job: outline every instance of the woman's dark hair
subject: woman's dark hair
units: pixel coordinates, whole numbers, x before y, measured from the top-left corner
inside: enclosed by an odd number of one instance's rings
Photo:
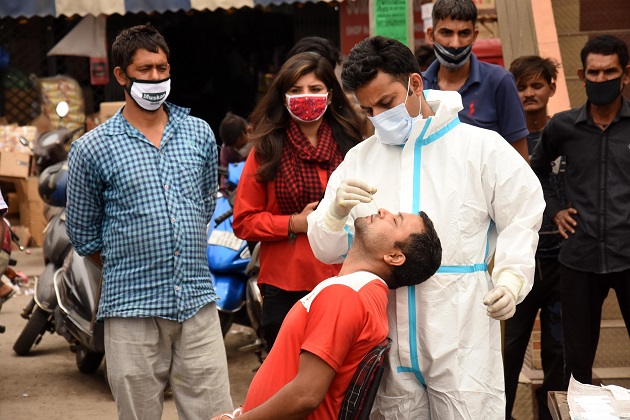
[[[160,49],[163,51],[168,59],[170,55],[169,49],[165,40],[158,30],[149,23],[122,30],[113,43],[111,54],[114,67],[119,67],[126,72],[133,59],[134,54],[141,48],[153,53],[158,53]]]
[[[404,263],[400,266],[396,266],[392,267],[391,281],[390,284],[395,288],[400,287],[417,285],[425,281],[435,274],[441,264],[442,252],[441,242],[432,222],[425,212],[422,211],[418,213],[423,220],[425,228],[424,232],[411,234],[408,239],[402,242],[397,242],[395,245],[400,248],[406,258]]]
[[[260,165],[256,176],[260,182],[270,181],[275,177],[280,160],[286,131],[291,118],[285,106],[285,95],[300,77],[313,72],[316,77],[324,83],[328,90],[331,101],[323,117],[331,126],[334,138],[343,156],[351,148],[362,140],[361,128],[361,121],[348,100],[335,76],[333,69],[327,60],[319,54],[312,52],[305,52],[296,55],[287,60],[274,79],[268,91],[256,106],[250,117],[250,121],[253,127],[251,137],[254,142],[255,158]]]
[[[420,73],[419,65],[412,51],[406,46],[397,40],[380,36],[375,36],[366,39],[355,45],[345,60],[341,76],[344,89],[349,92],[354,92],[375,78],[379,71],[390,75],[400,81],[403,85],[407,86],[409,75],[413,73]]]

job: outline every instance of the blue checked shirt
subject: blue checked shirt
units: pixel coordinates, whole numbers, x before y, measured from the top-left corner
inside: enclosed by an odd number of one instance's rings
[[[217,189],[217,148],[214,135],[207,123],[190,115],[188,110],[166,103],[165,108],[169,116],[159,149],[154,146],[118,112],[110,119],[74,142],[70,150],[67,198],[67,232],[77,252],[84,256],[100,251],[103,264],[103,278],[98,317],[160,317],[181,322],[193,316],[200,308],[216,299],[206,258],[206,226],[215,207],[214,194]]]

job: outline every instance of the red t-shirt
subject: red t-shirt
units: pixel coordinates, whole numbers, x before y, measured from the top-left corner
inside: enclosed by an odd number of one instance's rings
[[[308,418],[313,419],[330,419],[337,418],[348,386],[362,358],[375,346],[384,340],[388,334],[387,309],[388,288],[385,282],[371,273],[359,272],[348,275],[331,278],[320,283],[312,292],[296,303],[285,318],[273,348],[250,384],[243,410],[248,411],[264,403],[284,386],[296,377],[299,366],[299,357],[302,350],[310,352],[323,360],[335,370],[336,374],[322,403]]]

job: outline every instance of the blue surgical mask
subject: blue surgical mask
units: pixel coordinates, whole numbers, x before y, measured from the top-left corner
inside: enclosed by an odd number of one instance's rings
[[[410,80],[407,87],[407,95],[404,102],[374,117],[368,117],[374,126],[377,137],[377,141],[384,144],[393,145],[403,145],[407,140],[412,130],[414,122],[422,117],[421,114],[414,118],[409,115],[406,107],[406,103],[408,96]]]

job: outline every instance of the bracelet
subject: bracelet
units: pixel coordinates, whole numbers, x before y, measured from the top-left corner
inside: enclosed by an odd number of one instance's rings
[[[230,419],[234,419],[241,415],[242,413],[242,409],[241,407],[237,407],[231,414],[229,413],[223,413],[220,417],[221,419],[226,418]]]
[[[289,241],[292,243],[294,242],[297,236],[294,225],[293,220],[294,216],[298,213],[294,213],[290,216],[288,224]]]

